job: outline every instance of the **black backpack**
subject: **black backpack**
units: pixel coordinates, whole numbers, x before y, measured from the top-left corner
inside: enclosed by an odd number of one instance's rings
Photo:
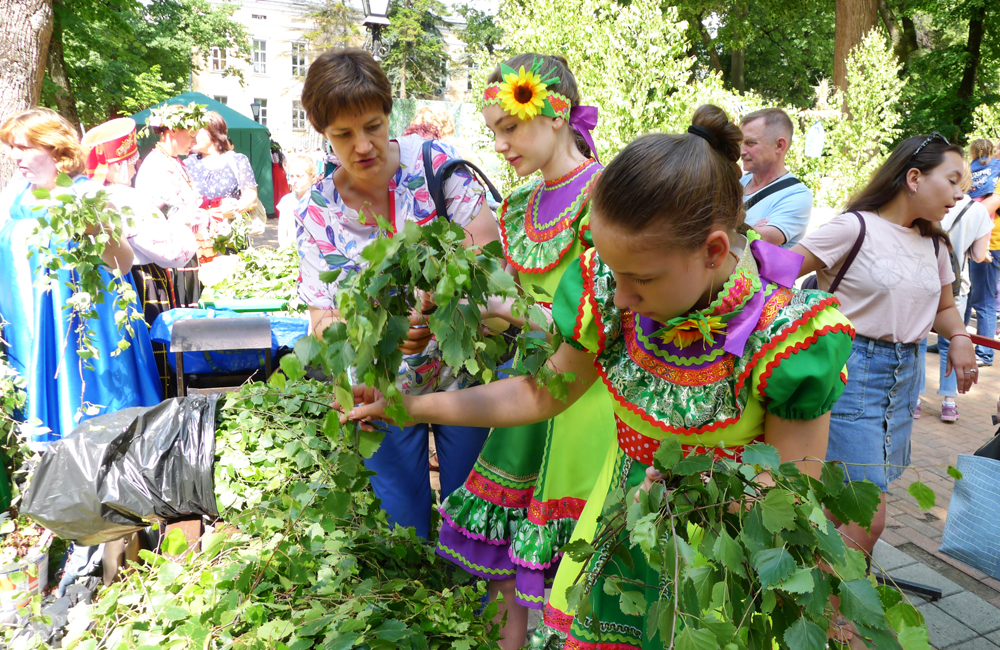
[[[448,159],[435,173],[433,165],[433,140],[425,140],[422,149],[422,154],[428,191],[435,205],[436,213],[438,217],[442,215],[450,221],[451,217],[447,212],[444,185],[447,179],[460,167],[464,167],[473,177],[478,179],[487,189],[498,204],[502,201],[502,196],[488,178],[483,171],[471,162],[458,158]]]

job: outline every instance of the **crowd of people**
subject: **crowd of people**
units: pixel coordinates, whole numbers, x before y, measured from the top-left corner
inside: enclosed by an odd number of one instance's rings
[[[559,550],[573,539],[594,540],[606,494],[662,480],[651,460],[662,439],[676,436],[685,451],[738,459],[745,445],[763,440],[817,479],[823,459],[845,463],[849,480],[873,480],[884,496],[873,526],[835,521],[848,543],[870,555],[885,523],[885,493],[908,464],[913,419],[920,416],[924,347],[933,327],[941,360],[942,420],[957,420],[956,394],[970,390],[993,351],[975,348],[966,329],[973,309],[980,335],[995,337],[1000,235],[994,228],[1000,160],[989,141],[973,141],[969,155],[937,133],[904,139],[837,217],[810,232],[811,192],[784,164],[795,132],[787,113],[773,108],[743,115],[738,125],[716,105],[697,108],[685,133],[640,135],[604,166],[592,138],[600,108],[587,105],[565,58],[524,52],[496,66],[481,97],[482,116],[499,153],[525,183],[508,194],[495,215],[478,180],[461,167],[444,182],[445,214],[439,214],[427,182],[448,160],[463,157],[431,119],[396,139],[389,136],[393,88],[379,64],[363,49],[329,50],[311,63],[301,98],[312,126],[328,140],[336,162],[326,174],[306,155],[285,162],[292,191],[278,203],[280,245],[296,245],[300,259],[298,287],[316,337],[340,318],[329,271],[363,267],[362,250],[385,233],[369,215],[381,215],[395,230],[444,218],[465,228],[467,248],[501,240],[508,271],[544,308],[563,341],[548,363],[553,370],[575,374],[565,401],[521,375],[477,386],[463,369],[449,367],[425,322],[433,295],[412,315],[397,380],[411,421],[391,423],[381,394],[357,385],[355,405],[344,405],[344,419],[385,422],[390,431],[368,464],[375,492],[391,520],[430,537],[433,507],[442,514],[437,546],[440,556],[489,581],[491,598],[501,597],[501,647],[511,650],[527,643],[527,609],[544,609],[544,621],[530,640],[533,647],[598,647],[597,628],[621,650],[648,647],[646,622],[601,590],[608,574],[653,586],[661,581],[638,547],[630,549],[630,566],[609,566],[588,585],[597,626],[576,619],[565,593],[585,567]],[[213,256],[212,240],[236,214],[258,212],[256,185],[246,157],[232,152],[224,120],[193,105],[155,110],[149,124],[159,141],[136,172],[135,123],[116,119],[78,138],[67,121],[48,109],[33,109],[7,120],[0,133],[21,173],[0,195],[0,269],[21,282],[0,282],[0,307],[10,362],[30,381],[27,414],[49,429],[35,438],[41,444],[69,433],[82,401],[73,379],[53,377],[53,359],[77,353],[59,345],[66,296],[35,289],[31,262],[24,260],[37,210],[47,207],[30,189],[53,187],[59,172],[71,175],[74,193],[108,192],[108,202],[135,214],[121,241],[107,247],[104,262],[136,284],[147,323],[162,311],[198,303],[197,266]],[[86,371],[87,401],[108,410],[155,404],[171,392],[169,368],[139,327],[126,354],[109,355],[121,334],[102,313],[97,368]],[[482,314],[522,328],[538,327],[513,313],[510,301],[495,299]],[[431,429],[440,465],[440,501],[431,490],[428,458]],[[861,643],[838,618],[828,633],[849,644]],[[814,273],[817,290],[800,288],[799,278]]]

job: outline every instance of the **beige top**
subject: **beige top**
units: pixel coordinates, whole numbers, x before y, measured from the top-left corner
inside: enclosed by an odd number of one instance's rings
[[[921,236],[917,228],[906,228],[890,222],[871,212],[862,212],[866,225],[866,236],[860,251],[838,287],[836,295],[841,304],[840,311],[851,320],[858,334],[871,338],[904,343],[917,343],[927,337],[937,313],[942,287],[953,283],[954,277],[947,247],[944,242],[940,243],[936,262],[933,239]],[[846,213],[837,216],[803,239],[800,243],[827,266],[817,273],[820,289],[828,289],[861,231],[859,221],[853,213]]]

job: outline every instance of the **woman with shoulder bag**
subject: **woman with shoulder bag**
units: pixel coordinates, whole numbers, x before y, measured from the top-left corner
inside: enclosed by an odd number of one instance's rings
[[[936,133],[930,136],[909,138],[900,144],[874,174],[866,187],[849,201],[846,211],[803,239],[793,250],[805,256],[800,275],[817,271],[820,289],[829,289],[835,274],[843,281],[834,289],[842,312],[854,323],[857,333],[848,363],[847,386],[832,410],[827,460],[844,462],[849,480],[871,480],[880,487],[884,496],[869,531],[856,524],[841,525],[841,531],[850,543],[870,555],[885,526],[885,497],[889,484],[901,475],[910,460],[910,438],[920,382],[919,346],[933,326],[941,338],[952,343],[947,356],[947,374],[956,373],[958,391],[965,393],[978,378],[974,348],[955,304],[951,286],[955,277],[949,257],[949,241],[939,224],[962,197],[961,182],[964,172],[963,150]],[[867,232],[848,271],[839,273],[863,226]]]

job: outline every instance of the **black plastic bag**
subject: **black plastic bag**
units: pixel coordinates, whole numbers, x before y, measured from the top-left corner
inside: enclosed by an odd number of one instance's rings
[[[194,515],[219,517],[214,491],[215,419],[217,396],[199,396],[168,399],[152,408],[130,408],[88,420],[77,426],[69,436],[53,443],[44,454],[23,500],[21,512],[61,537],[88,546],[115,540],[146,527],[152,520],[166,521]]]

